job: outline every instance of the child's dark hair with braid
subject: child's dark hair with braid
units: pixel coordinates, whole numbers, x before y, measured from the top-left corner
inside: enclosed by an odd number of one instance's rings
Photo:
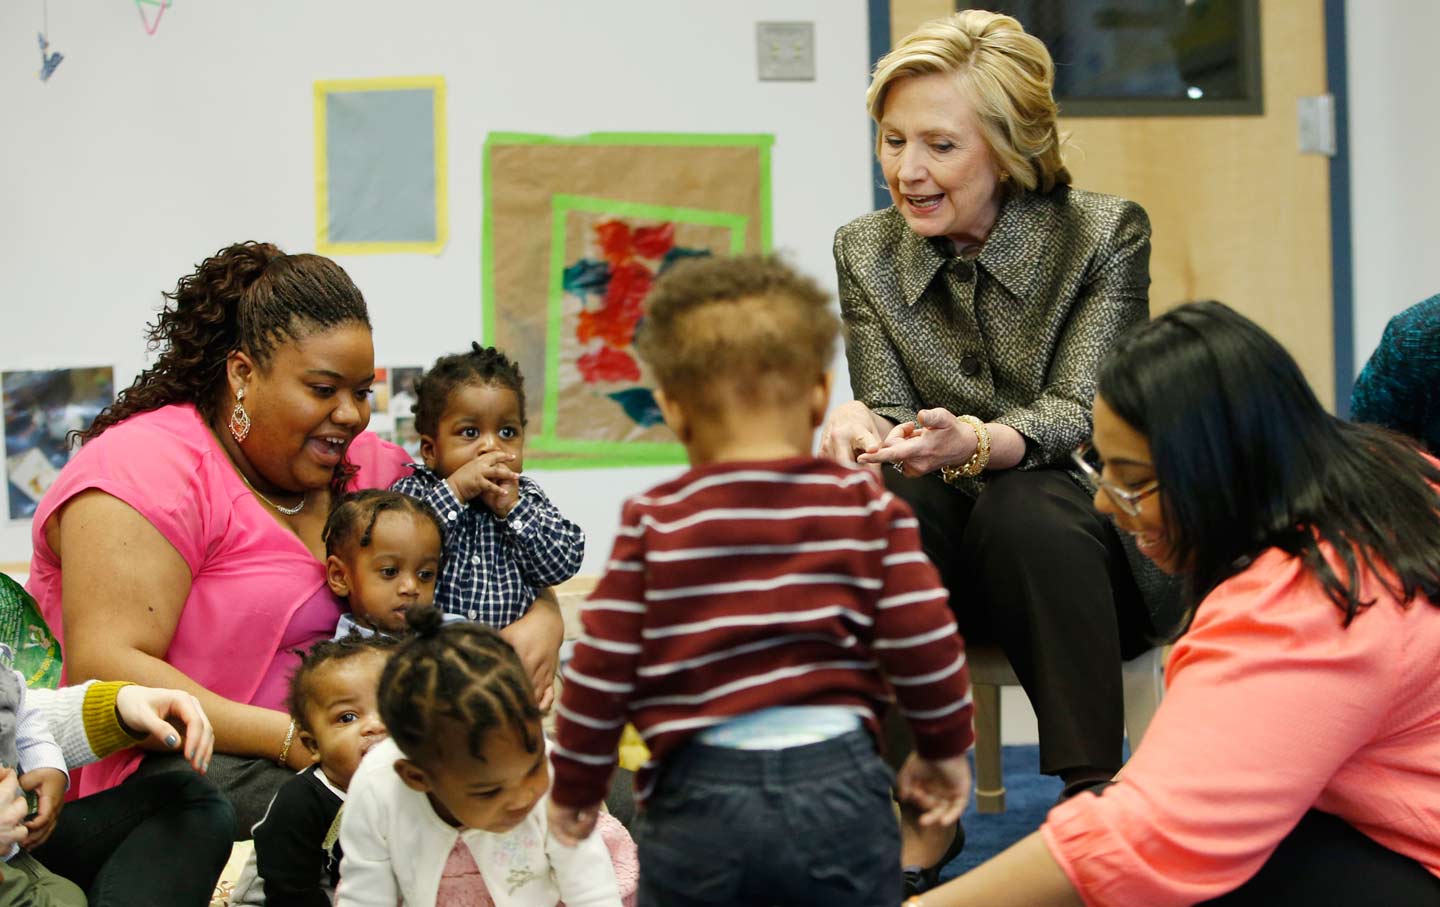
[[[434,602],[444,612],[504,629],[525,614],[545,587],[556,585],[578,573],[584,554],[584,532],[557,510],[534,480],[523,475],[526,424],[524,382],[518,365],[502,351],[472,343],[469,351],[442,357],[417,381],[414,411],[424,468],[395,482],[391,488],[417,497],[435,508],[444,523],[445,556]]]
[[[366,904],[522,903],[545,907],[562,903],[633,907],[638,867],[633,843],[614,817],[606,816],[609,837],[572,848],[560,846],[545,824],[550,776],[547,750],[529,674],[508,642],[493,628],[467,621],[445,623],[437,609],[424,607],[406,615],[412,633],[398,647],[379,680],[379,710],[391,737],[372,751],[358,771],[347,798],[341,830],[344,880]]]
[[[539,712],[527,673],[512,647],[493,628],[470,622],[444,624],[436,608],[415,609],[407,618],[414,634],[403,643],[381,676],[379,709],[394,742],[405,757],[396,767],[408,787],[428,793],[440,817],[453,825],[503,832],[524,818],[550,785]]]
[[[347,602],[351,613],[342,617],[335,633],[338,640],[353,631],[362,634],[404,634],[406,613],[413,608],[432,605],[442,552],[443,525],[431,506],[394,490],[368,489],[346,495],[332,511],[322,531],[327,556],[326,567],[327,583],[334,594]]]

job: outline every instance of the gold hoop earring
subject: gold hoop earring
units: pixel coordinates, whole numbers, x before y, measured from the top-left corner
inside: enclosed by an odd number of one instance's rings
[[[236,403],[230,414],[228,426],[230,432],[237,443],[245,441],[251,429],[251,419],[242,404],[245,389],[241,388],[236,395]]]

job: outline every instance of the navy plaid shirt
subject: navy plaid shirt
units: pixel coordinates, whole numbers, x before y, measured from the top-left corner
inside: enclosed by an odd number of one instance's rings
[[[457,498],[445,479],[423,466],[415,465],[413,474],[399,479],[391,488],[422,500],[437,512],[444,528],[443,555],[434,604],[443,611],[498,628],[505,627],[526,613],[542,587],[557,585],[580,571],[586,537],[579,526],[563,517],[534,481],[521,475],[518,502],[505,519],[497,518],[477,496],[468,505]]]

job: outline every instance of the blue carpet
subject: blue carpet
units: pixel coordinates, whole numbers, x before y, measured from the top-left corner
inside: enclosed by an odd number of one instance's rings
[[[941,873],[942,880],[948,880],[984,862],[1038,829],[1061,791],[1062,785],[1058,778],[1039,774],[1039,759],[1038,746],[1002,746],[1002,763],[1006,794],[1006,811],[1000,814],[982,815],[976,812],[973,798],[962,819],[967,838],[965,848]]]

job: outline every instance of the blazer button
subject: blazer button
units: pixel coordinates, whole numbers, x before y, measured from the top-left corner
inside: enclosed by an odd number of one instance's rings
[[[967,376],[973,376],[979,373],[980,369],[980,360],[974,354],[968,354],[963,356],[960,362],[960,370]]]

